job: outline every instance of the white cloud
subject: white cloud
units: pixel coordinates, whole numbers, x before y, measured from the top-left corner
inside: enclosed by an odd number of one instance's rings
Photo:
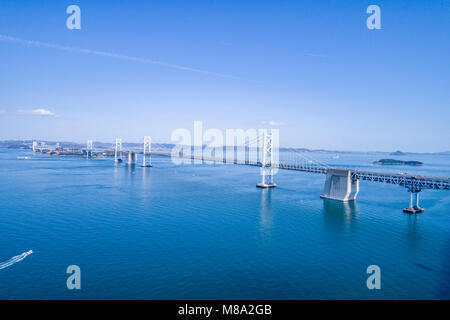
[[[24,110],[18,110],[17,112],[20,114],[32,115],[47,116],[56,116],[52,111],[44,109],[40,108],[42,109]]]
[[[262,123],[263,125],[274,126],[284,126],[285,124],[286,123],[279,121],[275,121],[272,120],[268,121],[263,121]]]

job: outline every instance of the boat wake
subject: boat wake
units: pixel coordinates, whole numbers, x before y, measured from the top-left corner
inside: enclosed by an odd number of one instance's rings
[[[27,256],[32,254],[34,252],[31,250],[28,251],[23,253],[19,255],[15,256],[8,260],[4,262],[0,263],[0,270],[1,270],[8,267],[13,265],[25,259]]]

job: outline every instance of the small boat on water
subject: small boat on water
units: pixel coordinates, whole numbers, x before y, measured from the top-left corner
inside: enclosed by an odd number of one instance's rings
[[[341,157],[338,155],[336,155],[331,158],[333,159],[338,159]]]
[[[30,157],[25,156],[23,157],[17,157],[17,159],[30,159]]]

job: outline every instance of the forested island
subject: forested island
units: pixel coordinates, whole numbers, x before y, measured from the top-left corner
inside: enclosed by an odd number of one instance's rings
[[[380,159],[382,160],[375,161],[374,164],[383,165],[401,165],[416,166],[420,166],[425,164],[419,161],[407,161],[392,159]]]

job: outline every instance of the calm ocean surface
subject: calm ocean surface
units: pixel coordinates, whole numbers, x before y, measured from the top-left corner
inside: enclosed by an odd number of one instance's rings
[[[124,165],[115,166],[111,159],[87,159],[38,155],[29,151],[0,149],[0,263],[31,249],[35,252],[22,261],[0,271],[0,299],[294,299],[417,299],[450,299],[450,191],[425,191],[421,193],[421,204],[426,210],[423,214],[411,216],[401,211],[409,203],[409,193],[401,187],[361,181],[358,202],[348,204],[320,199],[325,177],[321,175],[281,170],[275,177],[278,188],[264,191],[254,186],[259,179],[259,168],[233,165],[175,165],[166,157],[153,157],[153,168],[129,168]],[[340,159],[332,159],[332,154],[316,154],[315,158],[332,165],[393,172],[398,171],[450,177],[450,156],[423,155],[393,158],[424,161],[424,167],[379,167],[371,163],[388,155],[340,154]],[[66,267],[73,264],[81,267],[81,290],[68,290],[66,286]],[[381,290],[368,290],[366,286],[366,268],[373,263],[381,268]],[[29,160],[17,158],[29,155]]]

